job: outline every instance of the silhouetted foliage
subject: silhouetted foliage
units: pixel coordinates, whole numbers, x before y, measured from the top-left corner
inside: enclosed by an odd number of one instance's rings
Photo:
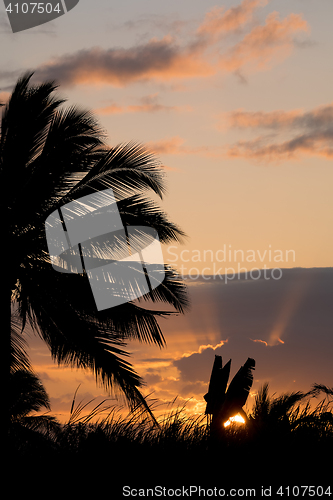
[[[55,272],[51,264],[47,248],[44,223],[49,214],[67,202],[103,189],[112,188],[116,198],[123,225],[150,226],[158,231],[160,242],[180,241],[184,234],[146,193],[154,193],[161,198],[165,190],[163,169],[152,153],[139,144],[129,143],[109,148],[104,141],[104,134],[92,113],[73,106],[63,107],[64,101],[55,94],[57,86],[53,81],[37,85],[31,85],[32,74],[27,74],[18,80],[8,101],[1,109],[0,162],[1,201],[2,213],[8,225],[8,235],[2,257],[6,264],[7,273],[4,286],[17,306],[12,321],[12,334],[5,332],[14,367],[29,369],[29,363],[22,349],[18,350],[27,321],[32,328],[46,343],[54,360],[59,364],[87,369],[94,373],[97,381],[108,391],[123,394],[131,406],[139,403],[149,410],[139,389],[143,382],[127,359],[129,355],[125,349],[129,338],[164,346],[165,341],[157,319],[182,312],[188,303],[185,286],[176,271],[167,265],[164,281],[159,287],[136,301],[98,312],[95,306],[88,281],[85,276]],[[169,312],[147,307],[147,300],[171,305],[174,310]]]
[[[249,487],[250,485],[330,484],[330,464],[329,457],[333,444],[333,401],[331,389],[321,385],[304,394],[299,392],[272,397],[268,393],[268,386],[266,383],[256,397],[252,410],[248,412],[247,424],[232,424],[226,428],[222,438],[213,444],[205,415],[189,417],[184,406],[172,410],[158,419],[159,426],[155,426],[139,406],[124,417],[117,408],[100,403],[87,415],[82,414],[86,406],[82,403],[74,404],[69,422],[61,426],[55,439],[51,437],[48,457],[55,468],[67,463],[72,475],[75,466],[78,473],[88,467],[89,473],[98,477],[112,473],[112,488],[120,488],[126,484],[146,485],[159,484],[171,486],[193,484],[224,487],[228,485]],[[33,452],[21,450],[16,458],[34,456]],[[324,393],[325,398],[316,404],[314,399]]]
[[[223,424],[231,417],[238,413],[247,418],[243,410],[245,404],[251,387],[253,382],[253,377],[252,372],[255,368],[255,360],[249,357],[246,362],[238,371],[235,375],[227,388],[227,385],[230,372],[231,360],[222,368],[222,356],[215,355],[209,386],[208,393],[203,396],[207,403],[205,413],[212,414],[211,427],[212,439],[218,439],[223,431]]]

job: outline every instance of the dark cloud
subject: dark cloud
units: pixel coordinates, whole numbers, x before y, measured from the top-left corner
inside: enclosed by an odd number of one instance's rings
[[[206,383],[202,382],[195,382],[193,383],[189,383],[181,386],[179,392],[180,396],[184,398],[190,398],[195,394],[199,394],[204,395],[207,391]]]
[[[194,398],[188,408],[200,413],[205,405],[203,395],[207,392],[214,356],[221,355],[224,363],[232,359],[230,380],[249,356],[256,360],[253,389],[255,393],[265,381],[269,381],[271,393],[288,391],[309,390],[314,383],[321,383],[329,386],[333,384],[332,358],[333,352],[333,268],[321,268],[307,269],[284,269],[280,280],[266,280],[262,277],[257,280],[235,279],[226,283],[219,279],[188,281],[191,308],[186,314],[161,320],[160,325],[167,342],[166,348],[159,350],[154,346],[132,341],[127,350],[132,353],[131,360],[146,384],[142,391],[161,401],[171,401],[178,395],[180,404],[189,398]],[[61,372],[51,362],[47,348],[36,336],[29,339],[31,359],[50,391],[55,411],[69,411],[70,403],[77,385],[81,382],[83,394],[88,384],[93,395],[95,385],[94,376],[84,372],[63,372],[61,380],[55,385],[54,377],[60,377]],[[67,381],[63,395],[58,401],[54,396],[54,388],[63,385],[64,377]],[[100,390],[96,388],[96,395],[100,396]]]
[[[260,136],[252,140],[240,141],[229,147],[229,156],[245,156],[259,159],[263,158],[272,160],[287,157],[292,157],[302,154],[322,156],[329,158],[333,158],[333,104],[324,105],[307,112],[296,110],[289,111],[257,112],[235,111],[228,115],[229,122],[232,127],[253,129],[260,128],[273,130],[277,132],[275,135]],[[286,140],[281,140],[285,131],[291,132],[293,137]]]
[[[332,127],[324,131],[314,131],[310,133],[298,135],[292,139],[276,143],[272,143],[265,137],[261,137],[251,141],[239,141],[228,149],[228,154],[232,157],[245,157],[259,160],[263,159],[273,161],[289,158],[294,158],[300,155],[317,156],[324,157],[330,160],[333,156],[333,124]]]
[[[162,377],[160,375],[153,373],[147,373],[145,377],[145,381],[148,385],[152,385],[162,381]]]
[[[191,288],[192,310],[189,314],[192,333],[205,327],[209,331],[216,331],[216,343],[223,339],[227,341],[220,347],[203,345],[190,355],[185,355],[173,362],[180,373],[180,380],[184,382],[208,382],[215,355],[221,355],[224,363],[232,359],[231,377],[249,357],[253,357],[257,363],[254,377],[260,385],[264,380],[269,380],[275,390],[306,390],[315,382],[331,385],[332,381],[333,325],[333,268],[320,269],[283,269],[283,278],[275,281],[235,281],[226,285],[221,282]],[[209,312],[205,318],[200,317],[205,308]],[[168,333],[164,332],[167,339]],[[211,315],[213,309],[215,314]]]
[[[85,84],[109,84],[115,86],[123,86],[133,82],[154,79],[162,80],[175,78],[204,77],[215,72],[210,64],[205,59],[202,54],[204,47],[199,43],[195,45],[185,46],[179,45],[173,37],[168,35],[160,39],[154,38],[147,42],[128,48],[113,48],[105,50],[99,47],[82,50],[72,54],[66,54],[40,66],[36,71],[35,76],[40,81],[57,79],[62,85]]]

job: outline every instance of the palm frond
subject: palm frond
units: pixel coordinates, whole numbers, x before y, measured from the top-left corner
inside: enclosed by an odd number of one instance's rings
[[[155,317],[155,312],[150,314],[142,310],[133,304],[124,310],[115,312],[104,317],[96,317],[96,313],[87,304],[87,297],[90,291],[88,281],[79,275],[64,275],[56,273],[52,270],[48,273],[44,273],[45,277],[49,275],[50,281],[45,288],[41,288],[39,283],[29,285],[30,294],[27,302],[21,295],[20,302],[21,314],[27,315],[30,324],[46,342],[50,349],[52,357],[59,363],[70,366],[88,369],[94,373],[97,381],[110,393],[115,394],[124,393],[131,404],[145,403],[138,389],[142,384],[142,380],[132,368],[130,363],[123,358],[128,357],[128,353],[124,350],[125,344],[124,339],[136,336],[146,340],[149,336],[157,342],[163,342],[163,338]],[[60,288],[56,284],[59,277],[64,278],[69,285]],[[66,310],[66,315],[58,314],[61,309]],[[74,286],[69,286],[72,278]],[[58,298],[55,290],[59,291]]]
[[[11,348],[10,367],[10,371],[13,372],[20,370],[32,371],[31,365],[26,351],[27,345],[25,340],[22,335],[21,322],[17,311],[11,313]]]
[[[34,161],[42,151],[48,131],[54,112],[64,101],[52,95],[57,87],[53,82],[45,83],[34,87],[28,85],[33,73],[29,73],[19,79],[8,102],[2,112],[0,147],[2,169],[1,170],[1,183],[6,186],[6,190],[9,206],[13,209],[14,205],[19,202],[24,194],[26,186],[29,182],[33,173],[33,165]]]
[[[89,170],[96,160],[101,142],[101,132],[95,120],[88,112],[81,111],[71,107],[69,111],[58,111],[54,114],[45,138],[43,148],[39,155],[35,158],[30,167],[29,177],[19,177],[19,184],[22,184],[21,194],[18,208],[12,202],[13,218],[21,222],[21,226],[26,227],[32,222],[32,226],[43,223],[49,213],[59,204],[61,197],[71,189],[83,176],[85,171]],[[26,207],[23,214],[17,212],[22,206]]]
[[[165,276],[163,282],[143,296],[138,299],[138,302],[145,301],[161,302],[172,306],[177,313],[182,313],[189,308],[190,304],[187,293],[187,289],[179,275],[174,269],[165,264],[164,269]],[[163,310],[159,312],[163,315]]]
[[[139,195],[134,195],[120,200],[117,204],[124,226],[148,226],[154,228],[158,232],[159,240],[163,243],[169,243],[172,241],[182,242],[186,235],[177,225],[170,221],[166,213],[155,203],[151,200]]]
[[[111,187],[117,199],[121,199],[145,190],[150,189],[162,198],[165,191],[164,182],[164,172],[154,155],[145,149],[143,145],[130,142],[125,144],[120,144],[113,148],[104,151],[100,158],[90,170],[84,178],[73,187],[63,199],[64,202],[89,194],[94,191]]]
[[[31,412],[36,412],[44,408],[50,411],[50,403],[49,398],[39,378],[32,372],[25,370],[18,370],[10,374],[10,388],[9,395],[10,397],[9,412],[13,420],[27,416]]]
[[[19,424],[32,431],[38,432],[47,436],[50,437],[54,436],[58,434],[61,428],[60,424],[54,416],[50,415],[40,414],[42,415],[28,415],[23,417],[19,420]]]

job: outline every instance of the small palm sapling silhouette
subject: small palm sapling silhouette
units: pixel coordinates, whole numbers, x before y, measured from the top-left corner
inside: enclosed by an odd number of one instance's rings
[[[247,416],[243,409],[253,382],[253,376],[252,372],[255,368],[255,360],[249,357],[246,362],[238,371],[230,383],[227,390],[227,385],[230,373],[231,359],[222,367],[222,357],[216,354],[213,366],[208,391],[204,396],[205,401],[207,402],[205,414],[212,415],[210,430],[212,436],[216,437],[220,436],[223,431],[223,424],[231,417],[237,414],[241,414],[247,421]]]

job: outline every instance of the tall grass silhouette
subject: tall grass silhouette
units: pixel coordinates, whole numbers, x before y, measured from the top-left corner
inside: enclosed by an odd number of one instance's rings
[[[306,480],[306,484],[328,484],[330,477],[330,456],[333,444],[333,389],[316,383],[307,393],[296,392],[270,396],[268,384],[264,384],[256,396],[252,409],[248,411],[246,424],[233,423],[225,428],[218,439],[210,434],[210,428],[205,415],[189,417],[185,405],[177,405],[177,401],[172,401],[168,410],[154,421],[139,405],[124,415],[119,406],[111,405],[105,399],[87,412],[88,404],[95,401],[76,402],[76,393],[73,399],[70,417],[66,423],[59,426],[58,431],[49,434],[47,452],[44,443],[43,452],[49,464],[65,464],[69,467],[87,468],[101,475],[112,474],[112,485],[119,486],[139,481],[143,484],[202,484],[235,484],[247,486],[251,484],[297,484]],[[21,444],[19,455],[23,461],[41,456],[37,446],[24,448]],[[156,411],[158,402],[147,400],[152,412]]]

